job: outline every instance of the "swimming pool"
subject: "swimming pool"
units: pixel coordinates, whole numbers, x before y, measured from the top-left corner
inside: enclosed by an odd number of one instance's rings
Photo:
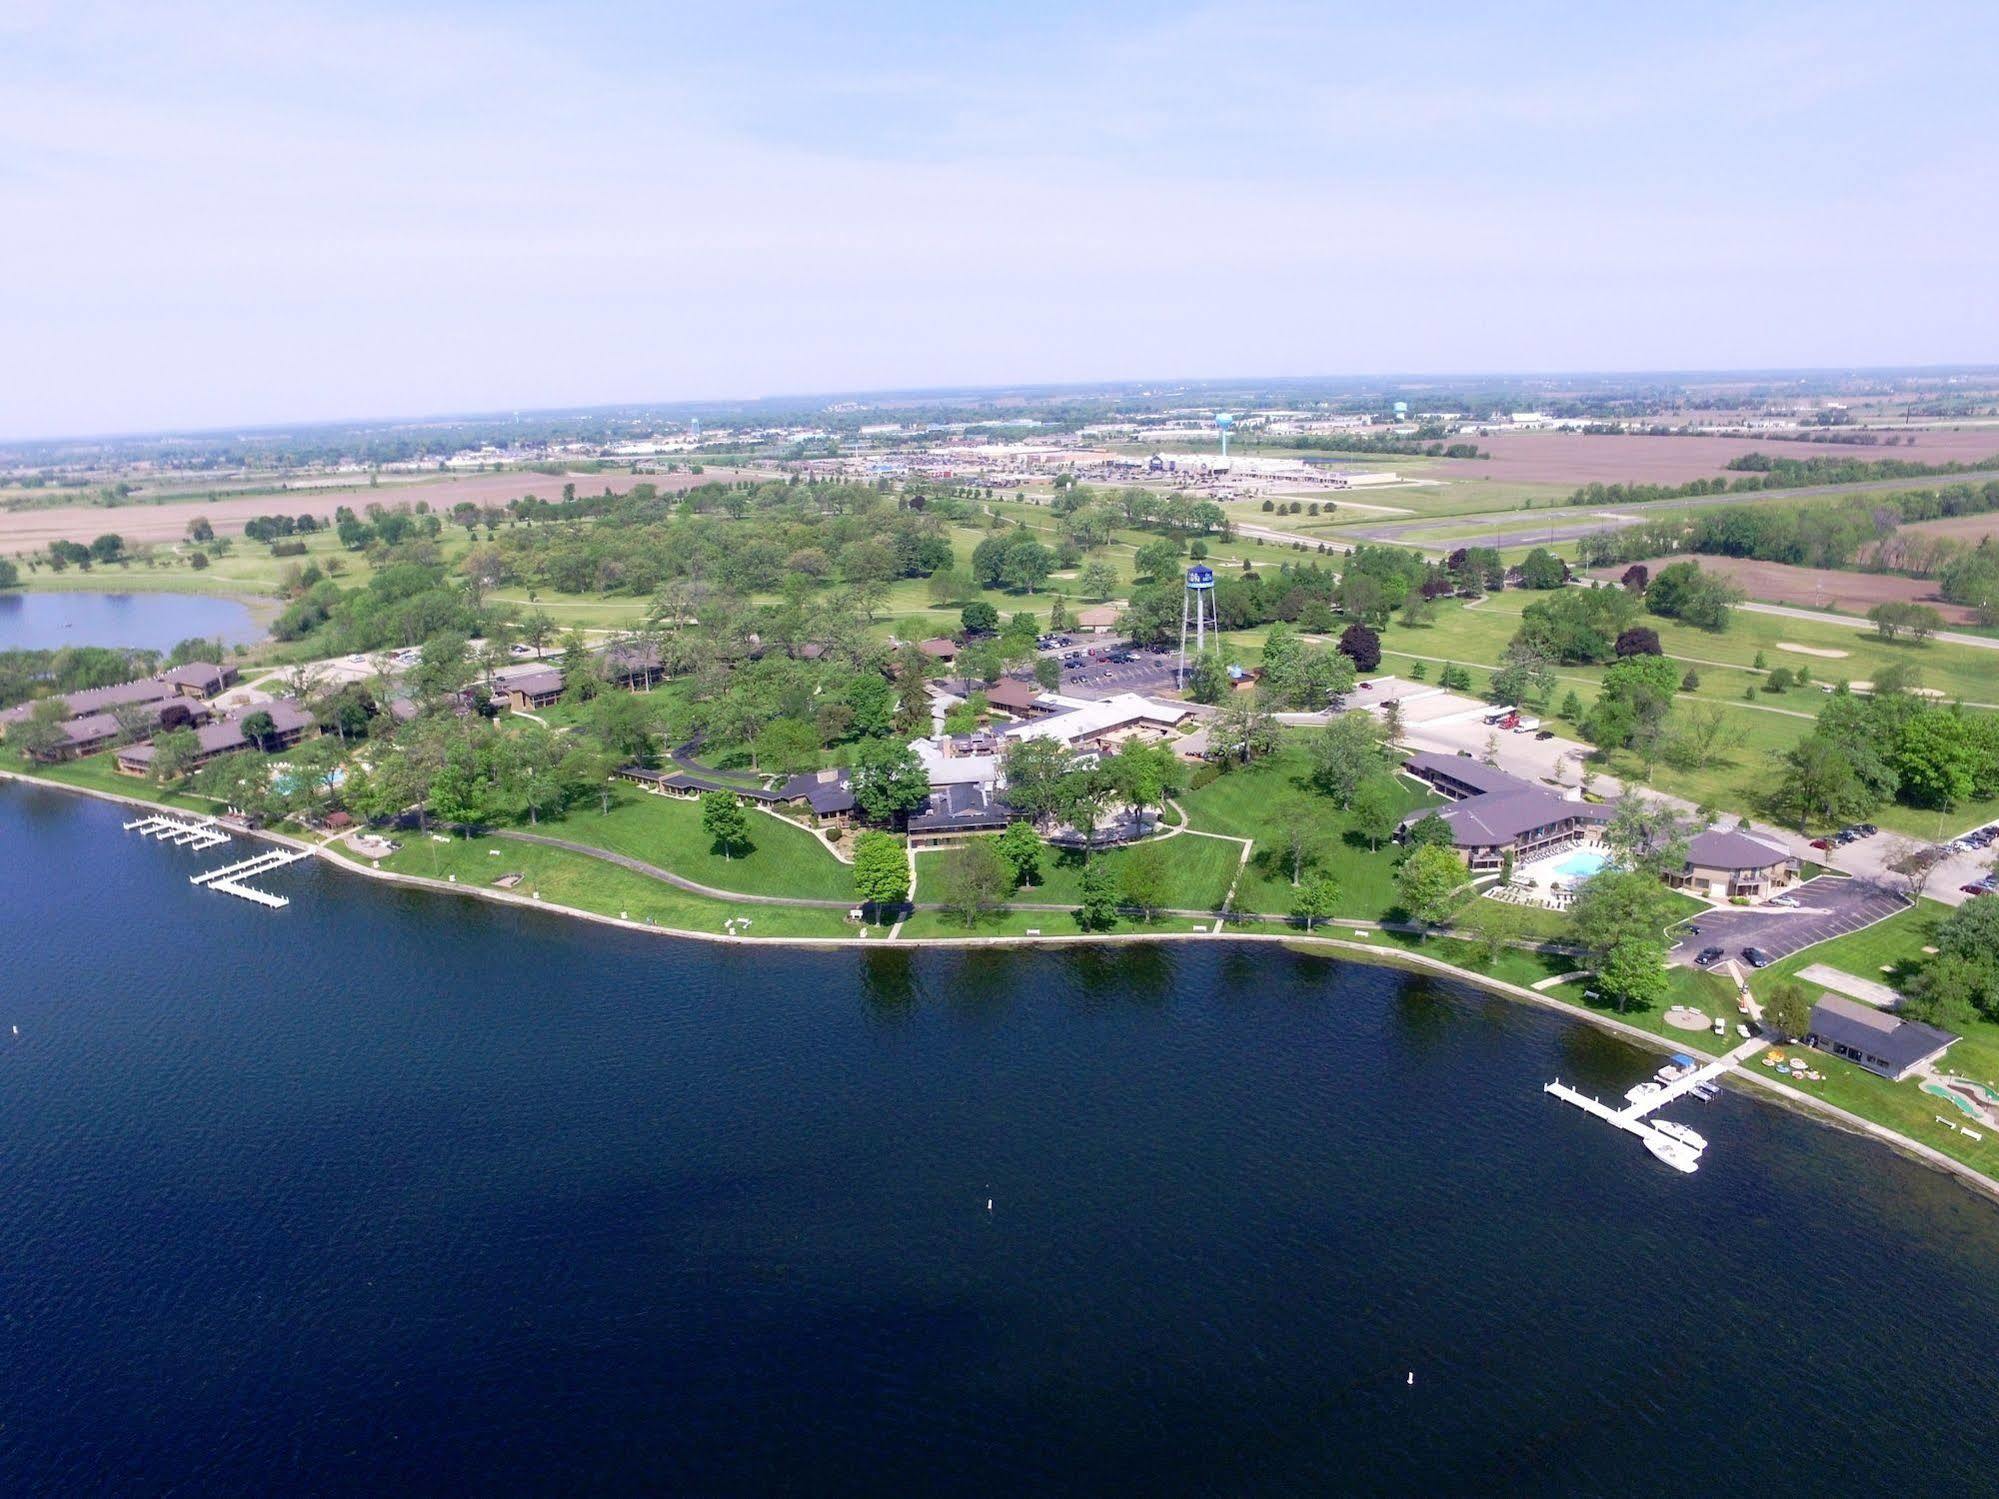
[[[1599,849],[1585,848],[1573,850],[1552,859],[1537,861],[1525,867],[1536,878],[1544,880],[1553,879],[1568,882],[1581,882],[1598,873],[1609,861],[1609,856]]]

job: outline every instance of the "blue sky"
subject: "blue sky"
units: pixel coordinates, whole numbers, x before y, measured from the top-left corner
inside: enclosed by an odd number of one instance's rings
[[[1555,6],[1101,5],[304,5],[5,0],[0,9],[0,437],[950,383],[1440,370],[1623,369],[1958,362],[1999,360],[1999,99],[1986,76],[1999,48],[1999,9],[1989,5]]]

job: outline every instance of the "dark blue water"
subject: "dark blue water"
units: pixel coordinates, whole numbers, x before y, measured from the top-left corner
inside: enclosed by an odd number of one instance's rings
[[[689,945],[365,882],[308,864],[269,878],[296,901],[276,914],[187,885],[203,858],[130,839],[116,807],[0,787],[0,1492],[1328,1493],[1991,1492],[1999,1382],[1999,1211],[1881,1149],[1732,1095],[1693,1115],[1713,1143],[1699,1175],[1685,1179],[1539,1089],[1554,1074],[1621,1088],[1657,1062],[1591,1030],[1453,985],[1245,946],[994,955],[810,954]]]
[[[167,593],[24,592],[0,589],[0,649],[50,649],[86,645],[167,651],[184,639],[220,637],[225,644],[245,644],[262,638],[265,632],[243,600],[221,597]]]

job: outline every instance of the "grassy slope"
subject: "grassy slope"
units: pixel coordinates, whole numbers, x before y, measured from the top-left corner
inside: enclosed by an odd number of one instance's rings
[[[1255,840],[1239,894],[1247,909],[1288,914],[1293,898],[1288,865],[1288,832],[1294,826],[1306,831],[1307,872],[1315,866],[1330,871],[1340,886],[1336,915],[1379,920],[1395,906],[1394,857],[1388,847],[1370,853],[1365,840],[1353,835],[1351,821],[1330,799],[1311,787],[1305,735],[1289,736],[1278,755],[1224,775],[1181,798],[1194,828]],[[1405,782],[1397,781],[1409,810],[1438,801]]]
[[[725,858],[702,828],[700,804],[621,787],[612,793],[610,814],[602,813],[596,800],[573,809],[560,820],[544,820],[539,827],[519,829],[603,848],[651,863],[704,885],[740,893],[840,900],[852,899],[852,870],[837,860],[808,831],[762,813],[749,813],[750,846],[736,848]]]

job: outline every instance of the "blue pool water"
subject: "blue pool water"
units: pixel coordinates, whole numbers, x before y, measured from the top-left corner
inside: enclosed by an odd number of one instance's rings
[[[1548,876],[1566,881],[1583,881],[1598,873],[1609,861],[1608,855],[1593,849],[1574,850],[1541,866]]]

